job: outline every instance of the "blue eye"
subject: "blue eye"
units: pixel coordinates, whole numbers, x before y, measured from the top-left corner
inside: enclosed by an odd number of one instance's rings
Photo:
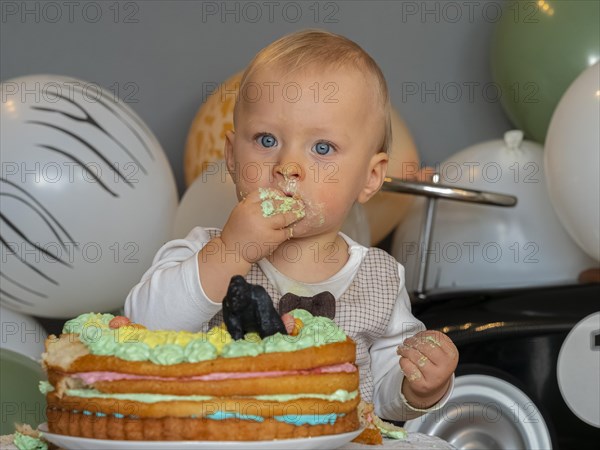
[[[259,135],[259,139],[260,145],[261,145],[266,148],[269,148],[273,147],[277,145],[277,141],[274,136],[273,136],[269,134],[264,134],[260,136]]]
[[[331,144],[324,142],[318,142],[313,148],[313,149],[317,154],[322,155],[326,155],[333,151],[333,148]]]

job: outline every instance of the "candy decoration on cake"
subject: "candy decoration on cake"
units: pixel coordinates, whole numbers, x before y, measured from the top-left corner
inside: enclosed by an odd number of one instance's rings
[[[272,300],[263,286],[247,283],[243,277],[238,275],[231,278],[227,293],[223,301],[223,318],[229,332],[234,340],[242,339],[246,333],[257,332],[261,338],[274,335],[275,333],[288,334],[285,326],[273,305]]]
[[[335,318],[336,308],[335,297],[328,290],[311,297],[300,296],[290,293],[286,293],[281,299],[278,306],[279,313],[284,314],[295,309],[303,309],[307,310],[316,316],[322,316],[333,320]]]

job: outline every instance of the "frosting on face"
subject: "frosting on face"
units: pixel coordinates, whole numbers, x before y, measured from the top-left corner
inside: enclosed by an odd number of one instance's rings
[[[278,192],[277,190],[265,188],[259,188],[259,196],[262,201],[261,204],[262,213],[265,218],[277,213],[293,212],[298,219],[305,217],[305,211],[304,204],[295,197],[289,197]],[[296,189],[295,183],[292,184],[288,183],[285,188],[291,190],[295,193]]]
[[[316,317],[304,310],[295,310],[290,312],[291,316],[302,324],[296,335],[283,335],[279,333],[262,339],[255,333],[249,333],[241,340],[233,340],[224,326],[215,327],[206,333],[195,333],[184,331],[149,330],[140,325],[128,323],[114,330],[109,325],[115,317],[111,314],[85,313],[65,323],[62,333],[75,333],[93,355],[115,356],[121,359],[131,361],[149,361],[161,365],[170,365],[185,362],[192,363],[214,359],[218,357],[230,358],[246,356],[255,356],[265,353],[295,351],[311,347],[346,341],[346,334],[331,320],[324,317]]]

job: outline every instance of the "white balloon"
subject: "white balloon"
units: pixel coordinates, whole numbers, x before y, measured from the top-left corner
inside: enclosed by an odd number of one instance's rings
[[[175,216],[173,238],[183,238],[196,226],[222,228],[226,222],[232,210],[238,201],[233,180],[227,172],[225,162],[223,160],[209,163],[206,168],[192,183],[185,192],[177,208]]]
[[[157,139],[137,115],[108,90],[82,80],[50,75],[34,75],[9,80],[1,84],[2,106],[1,116],[2,178],[0,182],[1,210],[2,291],[0,299],[4,306],[42,317],[69,317],[90,311],[108,311],[121,307],[128,292],[150,265],[155,252],[170,236],[177,199],[174,178],[166,157]]]
[[[7,349],[27,356],[37,361],[41,358],[41,354],[45,351],[44,342],[48,335],[42,325],[32,317],[0,306],[0,320],[1,324],[0,343],[0,348]]]
[[[600,260],[600,85],[600,62],[587,69],[572,83],[563,96],[553,114],[546,137],[544,162],[547,175],[546,180],[552,204],[562,224],[570,235],[585,252],[597,261]]]
[[[496,140],[474,145],[456,154],[440,165],[440,183],[449,186],[514,195],[519,199],[516,207],[498,207],[438,199],[425,289],[460,289],[528,286],[576,282],[579,272],[593,265],[593,261],[579,249],[564,230],[552,208],[545,185],[542,147],[534,142],[523,141],[521,131],[512,131],[505,134],[505,141]],[[420,231],[424,213],[424,199],[418,199],[408,217],[396,230],[392,247],[392,254],[407,267],[407,288],[414,291],[417,287],[417,261]]]
[[[238,202],[233,181],[227,172],[225,162],[221,160],[208,165],[206,169],[197,177],[186,191],[180,203],[175,216],[174,231],[173,238],[184,238],[194,226],[223,228],[232,210]],[[363,206],[357,203],[353,207],[344,223],[341,231],[354,240],[366,246],[370,246],[370,231],[367,216]]]

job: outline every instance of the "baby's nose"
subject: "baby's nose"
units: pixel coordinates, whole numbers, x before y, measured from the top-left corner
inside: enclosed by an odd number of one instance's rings
[[[297,178],[301,179],[303,175],[303,171],[300,165],[296,162],[286,162],[276,167],[276,172],[281,175],[286,179]]]

